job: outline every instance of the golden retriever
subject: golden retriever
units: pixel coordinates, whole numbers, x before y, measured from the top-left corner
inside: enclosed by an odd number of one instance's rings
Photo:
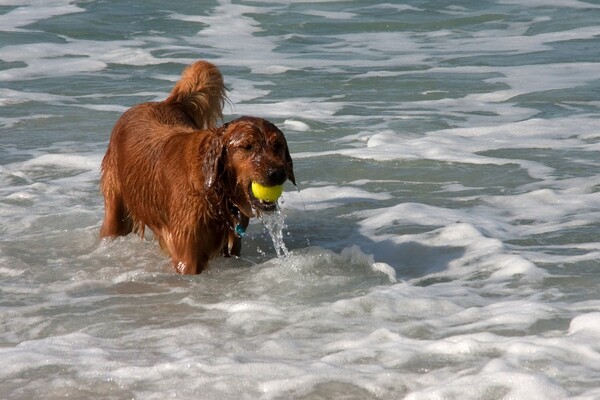
[[[217,128],[226,98],[222,75],[214,65],[205,61],[197,61],[183,71],[182,76],[165,101],[139,104],[126,111],[115,124],[101,168],[101,189],[104,197],[105,213],[100,233],[102,238],[126,235],[133,231],[143,236],[145,227],[149,227],[160,242],[161,247],[170,255],[175,271],[182,274],[197,274],[205,269],[209,260],[220,254],[227,256],[240,254],[241,238],[250,218],[277,209],[277,203],[256,199],[252,193],[251,186],[253,181],[265,186],[281,185],[288,179],[295,185],[292,161],[284,135],[275,125],[263,119],[252,117],[242,117]]]

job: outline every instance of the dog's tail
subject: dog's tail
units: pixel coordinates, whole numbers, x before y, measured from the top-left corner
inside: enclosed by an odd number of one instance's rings
[[[164,102],[176,105],[181,105],[184,110],[194,121],[199,129],[210,128],[214,128],[219,120],[222,119],[222,112],[224,104],[226,100],[225,88],[222,75],[216,66],[206,61],[197,61],[186,68],[183,72],[181,78],[177,83],[168,97]]]

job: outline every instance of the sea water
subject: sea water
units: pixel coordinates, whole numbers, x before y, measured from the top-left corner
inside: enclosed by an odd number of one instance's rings
[[[0,0],[0,383],[1,399],[563,399],[600,400],[600,2],[591,0],[500,0],[459,2],[437,1],[147,1]],[[108,241],[98,240],[104,205],[99,190],[99,168],[113,124],[123,111],[137,103],[164,99],[186,65],[198,59],[207,59],[222,68],[231,101],[225,111],[225,122],[243,114],[268,118],[286,132],[299,190],[288,183],[281,199],[280,248],[275,250],[269,231],[256,219],[248,227],[241,259],[215,259],[207,272],[197,276],[177,276],[155,242],[132,235]]]

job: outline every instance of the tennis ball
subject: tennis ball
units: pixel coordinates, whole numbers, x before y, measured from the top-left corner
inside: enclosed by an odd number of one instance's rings
[[[252,182],[251,186],[252,194],[258,199],[264,201],[271,202],[275,202],[281,195],[283,191],[283,185],[269,186],[271,187],[264,186],[257,182]]]

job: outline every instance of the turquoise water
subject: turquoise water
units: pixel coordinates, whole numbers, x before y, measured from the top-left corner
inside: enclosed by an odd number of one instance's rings
[[[207,399],[599,399],[600,353],[600,261],[600,123],[600,2],[569,0],[448,2],[298,1],[36,1],[0,0],[0,323],[0,398]],[[186,64],[204,58],[220,66],[229,90],[225,122],[243,114],[268,118],[285,132],[294,161],[298,190],[289,184],[280,202],[285,219],[283,242],[292,255],[278,258],[270,235],[259,220],[250,224],[241,259],[215,259],[207,273],[192,277],[177,276],[155,242],[132,236],[101,243],[97,236],[103,213],[98,170],[113,124],[122,112],[136,103],[164,99]]]

